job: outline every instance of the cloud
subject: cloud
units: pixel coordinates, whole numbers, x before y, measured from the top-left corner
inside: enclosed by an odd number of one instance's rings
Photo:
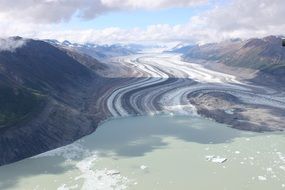
[[[123,0],[102,0],[102,2],[105,6],[121,9],[119,8],[128,9],[160,9],[164,8],[181,7],[188,7],[195,6],[207,3],[209,1],[207,0],[175,0],[177,1],[169,0]]]
[[[218,33],[217,38],[221,38],[240,37],[244,38],[255,37],[261,37],[267,35],[277,35],[285,33],[285,24],[284,20],[285,16],[285,0],[246,0],[248,1],[240,0],[235,0],[225,6],[220,6],[213,9],[196,17],[192,18],[192,23],[200,26],[212,31],[214,33]]]
[[[181,6],[194,6],[200,3],[204,3],[207,1],[199,0],[135,0],[67,0],[45,0],[47,1],[33,0],[19,1],[19,4],[9,1],[0,0],[0,36],[16,35],[31,38],[69,40],[75,42],[91,42],[104,44],[109,43],[166,43],[170,42],[177,43],[183,42],[194,43],[202,43],[215,42],[231,38],[238,38],[263,37],[269,35],[285,35],[285,0],[233,0],[224,4],[214,4],[213,8],[198,13],[194,16],[187,23],[179,25],[172,25],[162,24],[152,25],[145,28],[136,28],[126,29],[110,27],[102,29],[89,29],[63,30],[58,24],[45,24],[43,23],[57,22],[63,20],[68,20],[75,14],[86,19],[96,17],[96,14],[102,14],[107,11],[123,9],[157,9]],[[23,9],[14,17],[18,17],[26,11],[28,17],[34,21],[30,23],[24,22],[20,22],[16,19],[9,20],[1,19],[1,15],[19,11],[19,9]],[[50,4],[48,9],[45,3]],[[42,23],[41,19],[47,19]],[[94,8],[99,10],[94,12]],[[33,17],[38,14],[38,18]],[[31,4],[34,2],[33,6],[27,4]],[[212,3],[217,1],[211,0]],[[97,7],[92,6],[99,4]],[[25,16],[21,16],[26,20]]]
[[[14,38],[6,38],[4,39],[0,38],[0,52],[3,51],[9,51],[13,52],[14,51],[18,48],[23,47],[21,46],[25,45],[26,42],[27,41],[21,38],[16,38],[16,37]]]
[[[178,43],[184,41],[195,43],[197,40],[194,33],[189,32],[185,27],[186,26],[178,25],[173,26],[165,24],[161,25],[159,24],[149,26],[145,29],[138,28],[128,29],[115,28],[113,27],[97,30],[93,29],[87,30],[77,30],[55,31],[43,31],[38,33],[37,36],[42,39],[57,39],[63,41],[67,39],[73,42],[81,42],[79,43],[89,42],[102,44],[123,43],[169,43],[176,42]]]
[[[24,0],[26,1],[20,0],[11,1],[9,0],[0,0],[0,19],[3,20],[7,19],[14,21],[26,21],[35,23],[39,24],[46,23],[57,23],[67,21],[69,21],[75,14],[80,17],[86,18],[93,17],[104,12],[107,8],[102,5],[100,0]]]
[[[204,43],[216,42],[232,38],[241,38],[245,39],[253,37],[262,37],[270,35],[285,35],[285,24],[284,20],[285,16],[285,0],[234,0],[226,4],[222,4],[192,17],[189,22],[182,25],[153,25],[143,29],[135,28],[126,30],[118,28],[109,28],[101,30],[62,31],[53,36],[62,39],[67,36],[70,40],[83,42],[88,41],[99,43],[124,42],[173,42]],[[140,3],[140,0],[135,3]]]
[[[139,9],[157,9],[177,7],[193,6],[202,4],[203,3],[207,3],[208,0],[175,0],[177,1],[169,0],[102,0],[24,0],[13,0],[15,1],[7,0],[0,0],[0,20],[6,20],[4,19],[12,20],[27,21],[39,24],[40,23],[55,23],[64,22],[68,21],[74,17],[79,17],[83,19],[93,19],[102,14],[106,13],[110,11],[122,10]]]

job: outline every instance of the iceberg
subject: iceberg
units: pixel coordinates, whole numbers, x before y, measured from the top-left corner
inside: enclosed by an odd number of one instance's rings
[[[210,161],[214,163],[223,163],[227,161],[227,158],[222,158],[224,157],[209,155],[211,156],[206,156],[206,160],[209,161]]]

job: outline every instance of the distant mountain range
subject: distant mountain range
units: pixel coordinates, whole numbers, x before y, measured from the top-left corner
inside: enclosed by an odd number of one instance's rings
[[[72,43],[68,41],[58,42],[60,41],[54,40],[44,40],[54,46],[66,49],[83,53],[97,59],[103,59],[112,57],[117,56],[123,56],[128,55],[139,52],[140,51],[145,48],[144,46],[136,44],[130,44],[124,45],[120,44],[106,45],[101,45],[90,43],[78,44],[80,43]]]
[[[251,68],[249,69],[259,70],[259,76],[266,79],[268,82],[272,82],[279,83],[278,87],[279,86],[285,86],[285,49],[282,45],[282,36],[269,36],[262,39],[255,38],[247,40],[236,39],[224,41],[219,43],[214,43],[202,45],[186,46],[181,47],[173,49],[172,52],[182,53],[184,59],[189,61],[195,59],[201,59],[211,61],[216,61],[221,62],[229,66],[234,67]]]

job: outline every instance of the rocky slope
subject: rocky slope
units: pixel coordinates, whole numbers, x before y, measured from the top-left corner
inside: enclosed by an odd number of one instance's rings
[[[261,104],[257,101],[259,93],[269,93],[269,97],[280,96],[280,98],[284,96],[285,84],[285,49],[282,45],[282,37],[278,36],[269,36],[261,39],[256,39],[242,40],[238,39],[230,40],[218,43],[192,46],[185,46],[174,49],[174,52],[183,54],[183,59],[189,62],[197,62],[210,69],[225,73],[234,75],[254,87],[253,91],[256,91],[254,95],[256,101],[250,102],[241,101],[239,96],[226,92],[212,93],[212,92],[192,94],[188,97],[190,102],[195,105],[199,114],[214,119],[219,122],[228,124],[237,128],[246,130],[259,131],[276,130],[284,128],[283,119],[285,115],[284,109],[281,109],[274,106]],[[263,92],[256,89],[260,88],[264,88]]]
[[[183,53],[185,60],[189,61],[193,59],[201,59],[210,61],[221,62],[230,67],[245,68],[259,71],[256,77],[252,79],[252,81],[266,85],[274,86],[277,88],[285,88],[284,84],[285,80],[285,49],[282,45],[282,37],[278,36],[269,36],[261,39],[254,38],[256,39],[242,40],[238,39],[225,41],[220,43],[209,44],[184,47],[174,50],[177,52]]]
[[[67,52],[53,46],[43,41],[24,39],[17,37],[8,39],[9,47],[0,51],[0,154],[0,165],[10,163],[72,142],[77,139],[94,131],[103,114],[95,114],[91,118],[86,105],[89,99],[95,99],[99,98],[101,86],[105,86],[106,80],[96,73],[98,68],[105,69],[97,60],[79,53]],[[13,47],[13,44],[19,43],[19,41],[25,41],[21,46]]]

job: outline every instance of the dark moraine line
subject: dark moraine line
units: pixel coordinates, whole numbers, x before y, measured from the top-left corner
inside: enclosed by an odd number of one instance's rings
[[[162,105],[161,105],[160,101],[163,97],[164,96],[171,91],[177,89],[189,86],[193,86],[197,84],[197,82],[192,80],[193,79],[183,79],[179,78],[176,83],[178,83],[176,84],[178,85],[174,84],[171,86],[167,87],[160,93],[155,97],[153,98],[152,103],[156,108],[157,110],[162,111],[163,109]]]
[[[127,110],[129,114],[133,115],[137,115],[141,113],[139,112],[145,112],[145,110],[143,107],[144,102],[140,101],[143,99],[141,98],[138,103],[137,101],[136,103],[137,107],[141,110],[136,110],[133,106],[131,102],[132,96],[133,95],[137,93],[143,94],[141,95],[144,96],[148,94],[146,91],[149,90],[155,90],[157,89],[152,89],[158,87],[162,89],[165,88],[162,86],[167,85],[174,83],[180,79],[174,78],[170,78],[165,81],[154,84],[147,86],[146,86],[132,90],[126,93],[122,96],[122,103],[123,107]],[[157,92],[158,95],[160,92],[158,89]]]
[[[134,82],[128,82],[124,85],[118,88],[113,91],[113,94],[110,95],[110,97],[116,93],[118,94],[116,94],[112,101],[112,107],[113,111],[115,111],[117,115],[122,116],[116,105],[119,100],[123,101],[123,98],[121,97],[124,93],[124,91],[128,91],[128,87],[131,86],[142,86],[153,82],[152,79],[153,78],[136,78]],[[112,113],[114,117],[114,113],[111,112],[111,110],[109,111]],[[117,91],[121,91],[119,92],[117,93]],[[107,102],[109,99],[108,97]]]

